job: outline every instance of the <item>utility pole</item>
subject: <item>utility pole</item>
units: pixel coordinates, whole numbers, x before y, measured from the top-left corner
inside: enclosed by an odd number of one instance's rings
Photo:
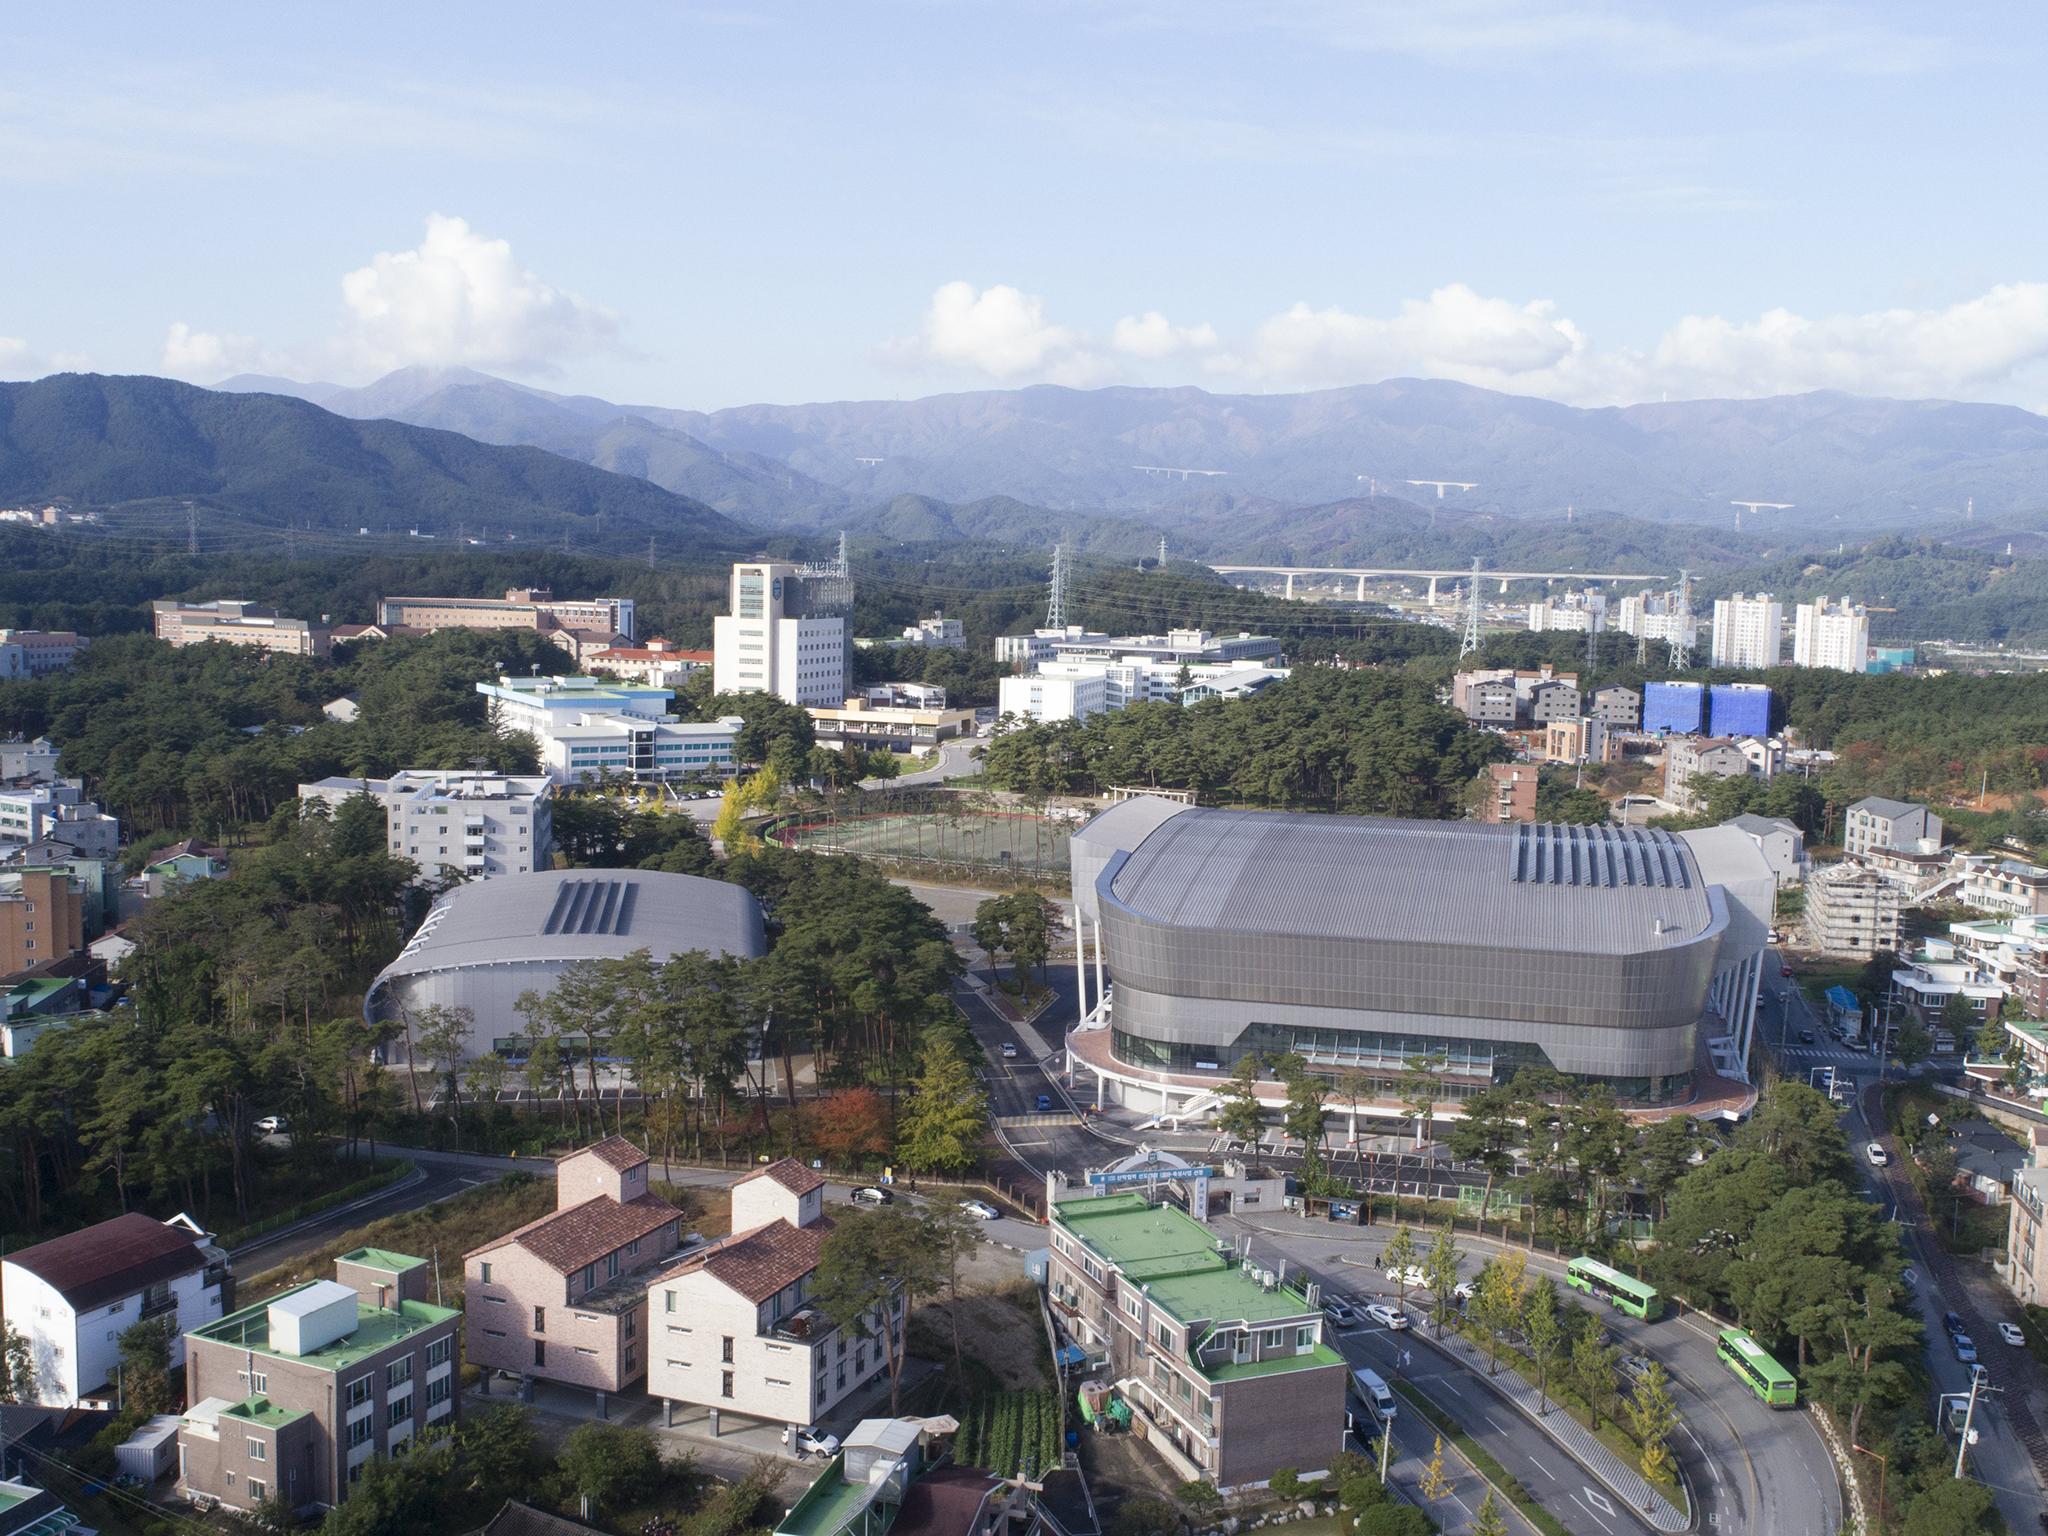
[[[1474,557],[1467,601],[1466,625],[1459,653],[1460,660],[1480,650],[1480,628],[1481,608],[1480,585],[1481,558]]]
[[[1973,1369],[1971,1390],[1966,1411],[1965,1421],[1959,1439],[1958,1451],[1953,1476],[1957,1480],[1963,1477],[1967,1451],[1971,1441],[1974,1413],[1980,1390],[1999,1391],[2003,1389],[1983,1388],[1984,1375],[1982,1367]]]

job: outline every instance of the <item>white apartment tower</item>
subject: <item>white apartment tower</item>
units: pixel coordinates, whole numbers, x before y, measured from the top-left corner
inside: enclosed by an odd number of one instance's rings
[[[1749,668],[1769,668],[1782,662],[1782,604],[1763,592],[1751,597],[1738,594],[1715,601],[1711,656],[1712,665]]]
[[[1868,618],[1864,608],[1845,597],[1837,604],[1823,596],[1810,603],[1796,605],[1793,650],[1793,662],[1795,666],[1824,668],[1854,673],[1866,672],[1869,655]]]
[[[821,583],[786,562],[757,562],[733,565],[731,579],[731,612],[714,618],[714,686],[717,693],[769,692],[791,704],[808,707],[835,707],[845,704],[848,687],[848,622],[843,613],[827,610]]]

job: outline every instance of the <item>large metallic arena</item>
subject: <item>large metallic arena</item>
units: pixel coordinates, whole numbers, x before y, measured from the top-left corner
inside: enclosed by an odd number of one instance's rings
[[[684,951],[757,958],[766,949],[762,913],[752,894],[737,884],[685,875],[635,870],[563,870],[504,876],[457,886],[440,898],[401,953],[379,973],[365,996],[365,1018],[373,1024],[403,1022],[430,1005],[469,1008],[476,1019],[470,1054],[523,1055],[523,1019],[515,1005],[524,992],[548,993],[576,962],[622,958],[644,948],[657,963]],[[388,1048],[399,1059],[404,1053],[403,1035]]]
[[[1729,828],[1682,834],[1611,826],[1511,825],[1212,810],[1142,797],[1105,810],[1073,836],[1072,873],[1081,942],[1082,1025],[1068,1041],[1078,1082],[1092,1074],[1103,1095],[1173,1116],[1200,1116],[1242,1056],[1298,1053],[1322,1074],[1369,1078],[1381,1107],[1398,1106],[1411,1062],[1434,1057],[1446,1105],[1530,1066],[1609,1086],[1625,1107],[1651,1109],[1688,1104],[1743,1084],[1774,894],[1771,873],[1752,842]]]

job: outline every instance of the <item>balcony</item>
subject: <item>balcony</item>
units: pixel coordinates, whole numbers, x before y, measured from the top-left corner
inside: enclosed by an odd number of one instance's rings
[[[178,1307],[178,1299],[175,1294],[167,1294],[151,1298],[145,1298],[139,1312],[140,1319],[146,1321],[153,1318],[175,1314]]]

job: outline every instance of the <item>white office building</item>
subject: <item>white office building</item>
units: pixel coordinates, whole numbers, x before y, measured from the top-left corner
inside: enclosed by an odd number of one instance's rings
[[[491,699],[494,716],[504,730],[529,732],[538,743],[542,767],[556,784],[588,782],[607,773],[632,779],[662,781],[696,777],[728,777],[736,765],[734,742],[743,722],[736,716],[709,722],[683,722],[667,713],[674,691],[586,677],[505,677],[494,683],[477,683],[478,691]]]
[[[25,845],[48,840],[60,841],[88,857],[113,858],[119,847],[119,819],[103,812],[97,803],[85,797],[80,779],[62,779],[0,788],[0,843]]]
[[[1008,677],[999,680],[998,718],[1012,717],[1035,723],[1051,723],[1070,720],[1081,721],[1106,709],[1107,682],[1101,669],[1077,668],[1070,672],[1033,672],[1020,677]]]
[[[552,780],[546,776],[521,777],[477,772],[405,770],[385,780],[333,777],[298,786],[301,801],[320,801],[333,812],[354,794],[369,794],[385,809],[390,855],[414,861],[425,879],[444,881],[452,879],[477,880],[550,868]]]
[[[849,621],[830,599],[826,581],[807,575],[796,565],[779,562],[735,564],[731,576],[730,613],[714,617],[714,687],[718,693],[767,692],[798,706],[838,707],[847,697]]]
[[[1752,597],[1738,594],[1715,601],[1711,656],[1713,665],[1746,668],[1766,668],[1780,665],[1783,658],[1783,605],[1768,594],[1760,593]]]
[[[1792,664],[1803,667],[1817,667],[1853,673],[1865,673],[1869,661],[1869,621],[1864,608],[1845,597],[1837,604],[1823,596],[1811,603],[1796,605]]]
[[[223,1316],[224,1288],[229,1282],[228,1257],[198,1225],[182,1214],[165,1222],[134,1212],[8,1254],[0,1266],[5,1324],[26,1339],[35,1376],[33,1401],[45,1405],[113,1408],[117,1399],[118,1335],[138,1322],[162,1317],[168,1324],[171,1366],[183,1367],[186,1333]]]

